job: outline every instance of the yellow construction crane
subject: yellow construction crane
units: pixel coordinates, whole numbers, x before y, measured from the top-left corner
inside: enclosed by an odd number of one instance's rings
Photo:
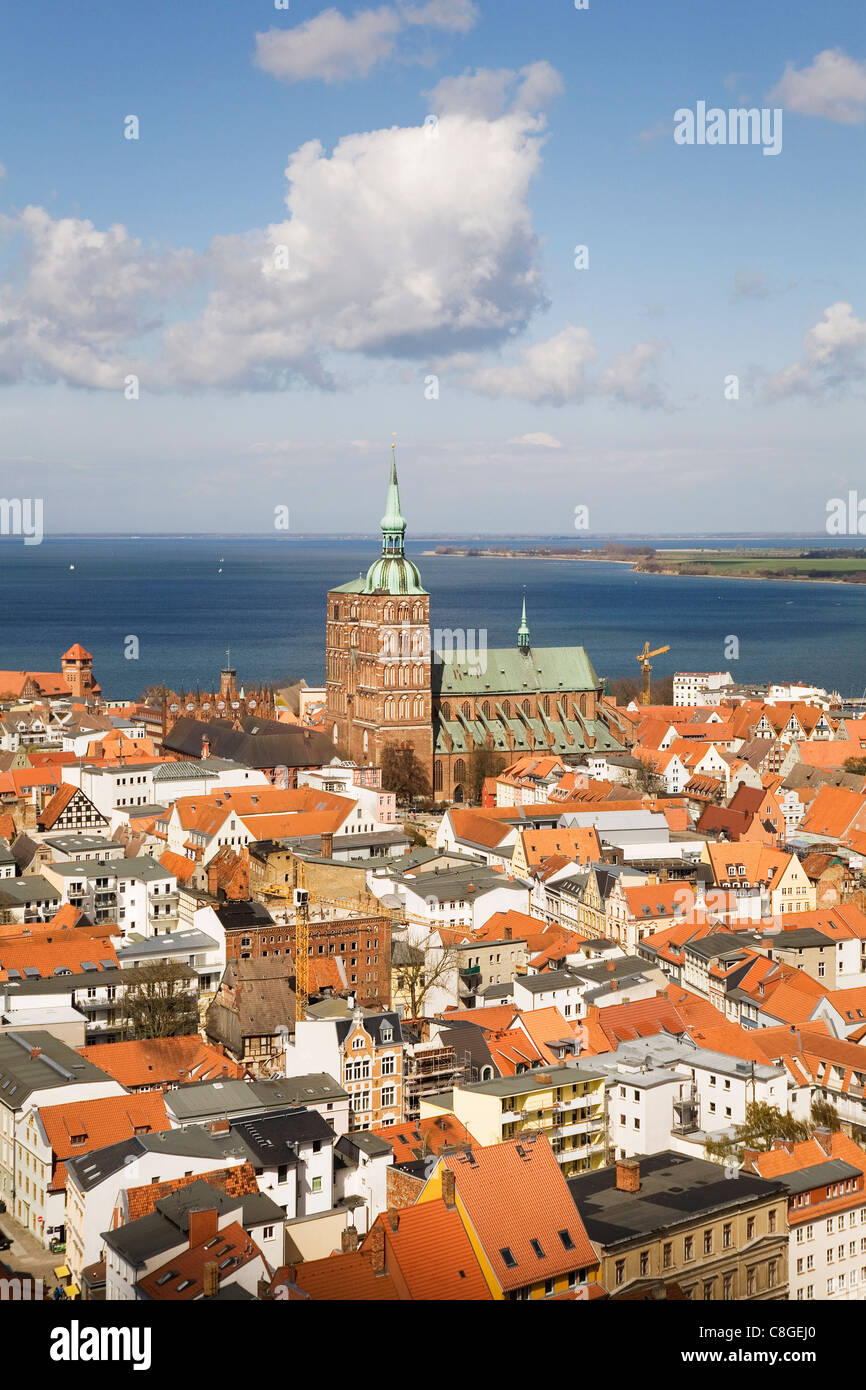
[[[294,952],[295,960],[295,1022],[305,1020],[309,994],[309,895],[307,890],[295,888],[293,896],[295,915]]]
[[[665,645],[651,651],[647,640],[644,649],[636,658],[642,668],[642,687],[640,701],[642,705],[649,705],[651,696],[651,659],[670,650],[669,645]]]

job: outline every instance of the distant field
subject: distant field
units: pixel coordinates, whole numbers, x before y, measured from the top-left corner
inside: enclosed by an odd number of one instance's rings
[[[758,551],[742,554],[714,551],[670,551],[658,550],[653,558],[655,562],[672,569],[696,565],[707,566],[711,574],[726,575],[753,575],[784,570],[807,576],[841,576],[866,571],[866,558],[805,558],[799,551]]]

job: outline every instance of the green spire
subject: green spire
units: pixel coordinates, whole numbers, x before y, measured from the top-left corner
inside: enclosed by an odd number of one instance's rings
[[[525,588],[524,590],[521,623],[518,629],[517,642],[518,648],[522,650],[529,650],[531,644],[530,639],[530,631],[527,620],[526,611],[526,607]]]
[[[382,551],[383,555],[402,556],[404,552],[404,540],[407,523],[401,512],[396,465],[395,445],[392,445],[392,454],[390,474],[386,502],[386,509],[380,523],[383,537]]]
[[[393,594],[425,594],[417,566],[404,554],[404,542],[407,523],[401,512],[396,465],[395,445],[392,445],[392,455],[385,513],[381,519],[382,539],[382,554],[368,570],[363,592],[373,593],[382,591]]]

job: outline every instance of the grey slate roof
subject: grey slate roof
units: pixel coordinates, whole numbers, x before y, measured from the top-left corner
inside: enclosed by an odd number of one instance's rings
[[[20,1110],[34,1091],[59,1088],[69,1084],[91,1083],[100,1081],[111,1082],[113,1078],[48,1032],[35,1030],[24,1033],[15,1030],[0,1034],[0,1103],[13,1110]],[[31,1049],[40,1048],[39,1056],[31,1057]]]
[[[334,1132],[317,1110],[308,1110],[301,1107],[294,1107],[253,1117],[236,1119],[231,1122],[231,1127],[243,1140],[258,1166],[268,1167],[297,1162],[296,1145],[316,1142],[332,1144],[335,1138]]]
[[[669,1150],[640,1157],[640,1188],[637,1193],[617,1190],[615,1164],[567,1179],[570,1192],[590,1239],[607,1249],[658,1233],[666,1233],[682,1224],[693,1224],[712,1215],[767,1199],[785,1190],[781,1181],[765,1179],[739,1169],[736,1182],[728,1181],[724,1167],[706,1160],[693,1158]]]
[[[163,747],[167,753],[187,754],[200,758],[203,736],[209,737],[211,753],[251,768],[292,767],[315,767],[327,764],[334,755],[333,743],[327,736],[317,731],[268,720],[244,717],[240,720],[243,731],[236,730],[230,720],[201,721],[184,716],[178,720],[163,740]]]

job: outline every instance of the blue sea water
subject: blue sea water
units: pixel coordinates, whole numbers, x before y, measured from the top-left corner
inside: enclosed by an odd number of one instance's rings
[[[107,698],[135,697],[148,685],[161,681],[173,688],[213,688],[229,648],[241,681],[247,684],[302,676],[313,685],[324,681],[324,602],[327,589],[359,575],[379,552],[375,539],[147,537],[135,538],[51,538],[34,547],[6,537],[0,544],[0,669],[58,670],[60,653],[77,640],[93,652],[95,673]],[[646,640],[672,649],[653,664],[657,677],[679,670],[728,669],[741,681],[802,679],[859,696],[866,686],[865,632],[866,586],[638,575],[624,565],[607,562],[424,555],[438,543],[424,540],[407,544],[430,594],[433,627],[486,630],[488,647],[509,645],[515,640],[524,585],[534,645],[584,644],[600,677],[637,676],[636,654]],[[701,538],[655,541],[662,546],[732,546],[743,541]],[[739,640],[739,660],[726,659],[724,646],[731,636]],[[784,538],[748,538],[747,546],[786,544]],[[131,636],[138,637],[138,659],[125,658]],[[829,544],[826,536],[808,544]]]

